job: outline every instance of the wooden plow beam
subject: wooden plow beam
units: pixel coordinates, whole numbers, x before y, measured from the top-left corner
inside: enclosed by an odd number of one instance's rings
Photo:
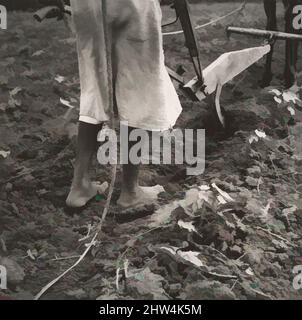
[[[233,34],[247,35],[257,37],[261,37],[270,40],[291,40],[302,41],[302,35],[289,33],[274,31],[261,30],[261,29],[248,28],[232,27],[231,26],[227,28],[227,35],[230,36]]]

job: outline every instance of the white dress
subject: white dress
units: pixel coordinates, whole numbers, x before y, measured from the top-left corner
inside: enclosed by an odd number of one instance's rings
[[[129,126],[149,130],[165,130],[173,127],[182,110],[178,96],[165,68],[161,28],[161,9],[158,0],[106,0],[108,17],[113,35],[113,66],[115,78],[115,97],[120,121],[127,122]],[[81,87],[80,120],[86,122],[94,124],[109,120],[109,106],[106,52],[103,27],[102,0],[71,0],[74,26],[77,36],[77,41]]]

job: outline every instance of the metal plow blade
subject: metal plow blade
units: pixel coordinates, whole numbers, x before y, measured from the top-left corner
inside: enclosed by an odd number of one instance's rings
[[[272,46],[268,45],[258,47],[254,47],[242,50],[225,53],[203,70],[203,75],[205,88],[204,92],[201,88],[197,77],[192,80],[183,87],[191,96],[194,95],[199,101],[203,100],[206,96],[216,92],[215,104],[218,116],[223,126],[225,126],[224,118],[221,112],[220,104],[219,100],[222,88],[223,85],[231,80],[270,52]]]

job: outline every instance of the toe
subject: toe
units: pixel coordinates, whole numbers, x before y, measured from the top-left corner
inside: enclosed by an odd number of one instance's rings
[[[141,187],[142,192],[143,190],[144,196],[145,197],[151,199],[157,199],[159,194],[165,191],[163,187],[159,185],[155,185],[157,186],[149,187]]]
[[[87,201],[85,201],[85,199],[78,197],[77,198],[72,196],[69,196],[66,201],[66,205],[69,207],[74,208],[80,208],[86,205]]]
[[[108,184],[109,183],[105,182],[101,184],[97,182],[92,182],[89,188],[86,188],[72,189],[69,194],[66,201],[66,205],[73,208],[79,208],[83,207],[92,199],[98,194],[104,194],[108,188]]]
[[[133,196],[129,194],[123,194],[117,202],[118,205],[125,209],[141,207],[139,206],[145,206],[153,203],[157,200],[160,193],[165,191],[163,187],[159,185],[156,186],[150,187],[139,187],[139,192],[134,196]]]

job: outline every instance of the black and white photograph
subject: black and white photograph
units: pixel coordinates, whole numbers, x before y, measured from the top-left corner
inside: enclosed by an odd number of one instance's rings
[[[103,316],[124,318],[167,315],[212,319],[209,314],[233,306],[233,313],[242,314],[231,301],[302,300],[302,54],[302,0],[0,0],[0,306],[26,300],[94,301],[92,320]],[[229,300],[227,304],[210,304],[206,315],[203,308],[208,300]]]

